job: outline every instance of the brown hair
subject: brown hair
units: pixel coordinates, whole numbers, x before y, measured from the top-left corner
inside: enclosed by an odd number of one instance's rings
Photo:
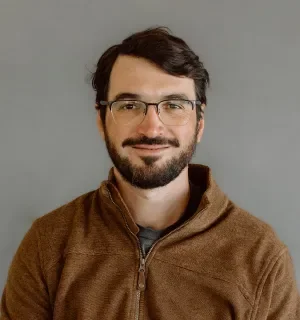
[[[100,58],[97,64],[96,70],[91,77],[93,89],[96,91],[96,105],[102,100],[107,100],[110,76],[112,68],[116,60],[119,55],[127,55],[144,58],[150,61],[171,75],[180,76],[185,76],[194,80],[197,100],[201,101],[202,104],[207,104],[206,91],[210,81],[208,72],[199,58],[182,39],[172,35],[169,28],[165,27],[154,27],[133,34],[122,41],[122,43],[112,46],[105,51]],[[106,108],[100,108],[100,114],[103,124],[105,124]],[[201,108],[197,105],[197,119],[201,119]]]

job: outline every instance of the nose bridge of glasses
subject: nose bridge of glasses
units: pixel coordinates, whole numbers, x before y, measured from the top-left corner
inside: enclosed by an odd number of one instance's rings
[[[143,116],[143,121],[142,119],[141,125],[142,123],[147,126],[151,125],[149,126],[151,127],[156,126],[162,123],[162,121],[160,117],[158,105],[160,104],[158,103],[145,103],[145,108]],[[152,105],[154,109],[154,110],[151,112],[149,114],[149,109]],[[155,113],[153,114],[152,112],[153,112]]]
[[[150,106],[154,106],[155,110],[158,116],[160,111],[158,105],[159,107],[159,103],[145,103],[145,108],[146,106],[144,113],[145,117],[147,114],[148,110]]]

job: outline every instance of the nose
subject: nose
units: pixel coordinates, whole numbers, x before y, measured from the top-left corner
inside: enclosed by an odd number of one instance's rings
[[[155,137],[161,135],[162,135],[163,129],[163,124],[160,119],[158,115],[157,110],[155,105],[149,105],[148,108],[147,113],[144,118],[142,122],[138,127],[137,130],[139,134],[144,135],[148,137]]]

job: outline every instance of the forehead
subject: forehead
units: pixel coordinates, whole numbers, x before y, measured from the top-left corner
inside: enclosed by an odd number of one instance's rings
[[[118,93],[127,92],[138,94],[145,99],[153,99],[157,100],[166,95],[179,93],[185,93],[191,100],[195,100],[195,88],[193,79],[185,77],[179,77],[171,75],[167,73],[150,62],[146,59],[128,56],[119,56],[116,61],[111,71],[108,95],[108,100],[113,100]]]

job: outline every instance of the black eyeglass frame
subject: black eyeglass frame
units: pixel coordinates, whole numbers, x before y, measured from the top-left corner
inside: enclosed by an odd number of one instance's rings
[[[200,106],[200,114],[200,119],[202,119],[202,115],[201,113],[204,113],[204,111],[201,106],[202,106],[203,103],[199,100],[176,99],[168,99],[160,101],[156,103],[148,103],[144,101],[140,100],[132,99],[122,99],[118,100],[107,101],[101,100],[100,102],[100,106],[97,102],[94,109],[99,110],[101,109],[101,106],[108,106],[110,110],[111,113],[112,111],[112,107],[113,103],[122,101],[126,102],[126,101],[130,102],[131,101],[141,102],[145,104],[146,105],[145,116],[147,115],[148,109],[150,105],[154,105],[156,107],[156,111],[159,116],[159,111],[158,107],[162,102],[171,101],[183,101],[191,103],[192,107],[192,109],[193,111],[195,106]]]

